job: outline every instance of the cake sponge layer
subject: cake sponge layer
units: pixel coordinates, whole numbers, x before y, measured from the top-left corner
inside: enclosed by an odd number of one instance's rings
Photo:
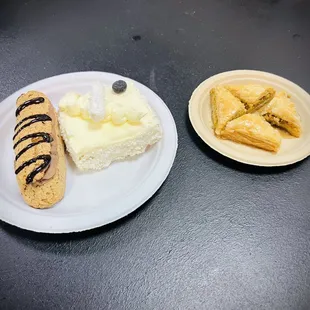
[[[78,169],[83,171],[100,170],[109,166],[113,161],[120,161],[133,156],[141,154],[150,146],[154,144],[160,140],[162,136],[162,132],[159,123],[155,122],[153,125],[149,124],[148,126],[136,126],[135,131],[137,132],[133,136],[124,135],[122,140],[118,133],[118,139],[114,141],[107,141],[103,138],[102,145],[93,145],[92,149],[88,144],[86,148],[78,148],[72,143],[72,136],[68,135],[65,123],[63,123],[63,119],[60,115],[60,125],[63,138],[66,144],[67,149]],[[122,130],[121,126],[115,126],[115,130],[118,131]],[[101,134],[105,135],[105,128],[101,129]],[[83,139],[87,139],[84,132]],[[110,126],[106,133],[110,132]]]

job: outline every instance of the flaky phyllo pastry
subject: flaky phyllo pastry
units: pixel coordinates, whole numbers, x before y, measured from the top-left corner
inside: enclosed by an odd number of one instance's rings
[[[275,90],[271,87],[254,84],[248,84],[246,85],[227,85],[226,88],[245,105],[245,107],[248,113],[252,113],[259,109],[272,100],[275,94]]]
[[[285,92],[279,92],[270,103],[265,106],[259,111],[262,116],[271,124],[284,129],[293,136],[298,138],[301,134],[301,121],[296,109],[295,105],[290,99]]]
[[[281,142],[281,137],[278,131],[271,126],[263,117],[257,114],[246,114],[242,116],[229,122],[226,126],[221,135],[222,139],[227,139],[235,142],[251,146],[273,152],[277,152],[280,146]]]
[[[241,101],[237,98],[232,95],[224,86],[218,86],[210,90],[212,114],[213,127],[216,135],[221,135],[221,132],[225,127],[228,122],[246,113],[245,107]]]

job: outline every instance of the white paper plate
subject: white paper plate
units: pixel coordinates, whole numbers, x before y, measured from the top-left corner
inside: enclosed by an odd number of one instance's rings
[[[1,220],[25,229],[39,232],[54,233],[64,233],[81,231],[101,226],[110,223],[127,215],[135,210],[151,197],[160,187],[168,175],[174,161],[177,149],[177,133],[174,120],[169,110],[163,101],[152,91],[138,82],[133,81],[147,99],[150,105],[155,111],[160,119],[163,131],[163,139],[144,154],[136,159],[112,164],[109,168],[99,172],[84,174],[78,172],[72,163],[68,159],[67,172],[67,186],[64,199],[53,207],[49,209],[41,210],[33,209],[25,204],[19,192],[15,177],[13,165],[14,157],[12,146],[12,136],[15,123],[15,102],[19,95],[30,90],[37,90],[45,93],[56,107],[60,99],[66,92],[74,90],[82,93],[89,90],[89,83],[95,80],[110,84],[123,77],[114,74],[99,72],[79,72],[56,76],[35,83],[20,90],[0,103],[0,139],[1,143],[0,154],[0,216]]]
[[[247,70],[236,70],[222,73],[215,75],[201,83],[192,95],[189,104],[189,118],[195,130],[205,143],[218,152],[227,157],[243,163],[259,166],[282,166],[291,164],[302,160],[310,155],[310,95],[297,85],[288,80],[273,74],[259,71]],[[302,135],[299,139],[293,138],[283,138],[279,152],[275,154],[225,140],[218,139],[214,134],[212,127],[210,100],[209,92],[215,85],[236,84],[248,84],[253,83],[272,85],[278,91],[282,90],[291,95],[292,100],[295,104],[302,121]]]

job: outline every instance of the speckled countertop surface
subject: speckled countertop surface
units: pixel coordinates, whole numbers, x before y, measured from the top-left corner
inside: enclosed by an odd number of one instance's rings
[[[135,213],[117,223],[89,232],[71,235],[55,236],[41,235],[20,230],[3,223],[0,224],[0,309],[114,309],[280,309],[310,309],[310,159],[288,168],[274,169],[252,168],[229,161],[211,150],[201,142],[194,132],[187,118],[187,103],[193,89],[205,78],[222,71],[245,68],[264,70],[289,78],[310,92],[310,3],[306,0],[243,0],[183,0],[114,0],[54,0],[1,0],[0,5],[0,101],[21,87],[40,79],[65,72],[85,70],[110,71],[131,77],[148,86],[160,95],[170,108],[175,118],[179,135],[179,151],[173,168],[167,180],[155,196]]]

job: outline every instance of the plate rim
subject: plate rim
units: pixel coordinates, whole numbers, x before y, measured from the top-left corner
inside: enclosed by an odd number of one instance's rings
[[[6,112],[6,110],[11,110],[8,107],[11,100],[16,101],[17,96],[21,93],[33,87],[33,85],[40,83],[47,83],[52,80],[67,76],[83,76],[96,75],[104,74],[117,79],[124,79],[132,81],[142,89],[149,93],[160,102],[162,107],[165,111],[165,116],[169,118],[170,122],[167,126],[170,130],[169,135],[170,138],[169,143],[169,152],[170,156],[169,161],[165,160],[165,169],[162,171],[160,176],[154,176],[154,183],[148,191],[135,203],[131,203],[129,208],[124,212],[120,214],[118,213],[113,217],[105,221],[101,221],[101,223],[81,225],[74,228],[51,228],[47,226],[43,228],[30,227],[29,222],[26,225],[23,220],[15,221],[7,217],[3,217],[2,211],[0,214],[0,220],[14,226],[22,229],[39,233],[58,234],[82,232],[104,226],[119,220],[127,216],[136,210],[149,200],[159,189],[166,180],[170,172],[176,157],[178,146],[178,136],[176,124],[173,115],[163,99],[151,89],[145,85],[133,79],[115,73],[100,71],[76,71],[52,76],[34,82],[19,89],[4,99],[0,103],[0,114]],[[100,206],[91,213],[99,212]],[[164,130],[164,125],[161,121],[161,126]],[[7,202],[6,207],[12,203]],[[44,212],[44,210],[39,210],[39,212]],[[163,135],[166,135],[165,130]],[[4,201],[7,198],[3,197]],[[126,196],[125,198],[129,200]]]
[[[203,132],[202,132],[197,120],[194,119],[194,114],[199,106],[195,106],[193,99],[194,95],[206,84],[225,76],[229,77],[235,74],[246,74],[250,76],[252,74],[258,74],[262,75],[279,80],[287,84],[296,89],[304,96],[309,97],[309,103],[310,101],[310,97],[309,93],[302,88],[302,87],[286,78],[280,76],[273,73],[258,70],[244,69],[239,69],[237,70],[233,70],[221,72],[217,74],[213,75],[206,79],[201,82],[193,91],[189,100],[188,109],[188,113],[191,124],[197,134],[202,140],[205,143],[212,149],[222,155],[230,159],[243,164],[260,167],[278,167],[291,165],[295,163],[299,162],[305,159],[310,156],[310,146],[307,152],[303,155],[291,160],[285,162],[273,163],[263,163],[255,161],[249,160],[251,159],[245,160],[236,157],[219,148],[214,144],[207,139]],[[206,126],[203,124],[204,128]]]

